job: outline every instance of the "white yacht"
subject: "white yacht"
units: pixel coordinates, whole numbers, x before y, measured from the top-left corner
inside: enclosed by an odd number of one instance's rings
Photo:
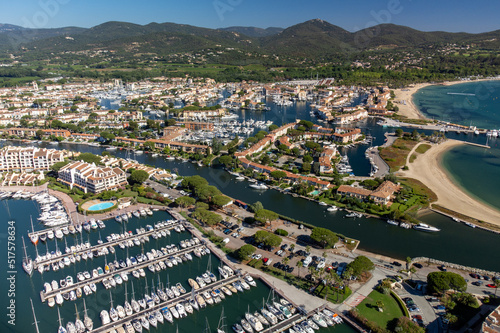
[[[419,223],[419,224],[414,226],[413,228],[416,230],[427,232],[437,232],[441,230],[437,228],[423,223]]]

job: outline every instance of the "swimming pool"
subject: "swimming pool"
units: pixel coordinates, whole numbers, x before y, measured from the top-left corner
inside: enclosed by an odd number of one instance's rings
[[[104,202],[97,204],[93,205],[88,208],[89,211],[97,211],[106,209],[111,207],[115,204],[112,202]]]
[[[311,192],[310,195],[311,195],[315,196],[320,194],[321,192],[317,190],[315,190]]]

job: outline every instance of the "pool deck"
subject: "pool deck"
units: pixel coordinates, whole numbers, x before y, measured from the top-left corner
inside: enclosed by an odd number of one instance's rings
[[[96,211],[106,209],[111,207],[117,203],[117,201],[116,200],[108,201],[103,201],[99,199],[94,199],[96,200],[91,200],[86,202],[81,205],[81,208],[85,211]],[[105,203],[112,203],[112,206],[111,206],[104,208],[96,209],[92,210],[91,208],[95,205],[103,204]]]

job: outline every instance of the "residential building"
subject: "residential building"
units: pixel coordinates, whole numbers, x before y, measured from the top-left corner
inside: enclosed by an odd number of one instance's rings
[[[384,181],[378,188],[373,191],[368,190],[363,188],[350,186],[346,185],[342,185],[337,189],[337,193],[341,195],[352,197],[356,198],[360,200],[372,199],[376,203],[386,205],[390,204],[392,201],[394,193],[398,192],[401,188],[400,185],[395,184],[389,181]]]
[[[50,167],[56,163],[64,161],[65,153],[61,151],[50,149],[30,147],[17,147],[9,146],[1,149],[0,152],[0,171],[46,171],[50,170]]]
[[[83,162],[73,162],[61,168],[59,171],[57,180],[71,188],[76,187],[86,193],[100,193],[107,190],[114,190],[127,184],[126,173],[121,169],[117,167],[101,167],[94,164]]]

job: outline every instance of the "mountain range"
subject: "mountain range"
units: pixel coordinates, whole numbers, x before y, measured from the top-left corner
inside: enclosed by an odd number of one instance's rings
[[[68,27],[49,29],[31,29],[5,24],[0,25],[0,50],[17,53],[22,49],[24,53],[34,51],[48,54],[57,52],[91,50],[112,50],[118,52],[169,54],[181,52],[195,52],[203,49],[219,47],[226,48],[235,48],[252,52],[303,57],[323,56],[348,51],[362,51],[380,49],[425,48],[447,44],[472,44],[491,50],[500,49],[500,30],[480,34],[420,31],[408,27],[391,24],[382,24],[355,32],[351,32],[323,20],[313,19],[284,29],[280,28],[232,27],[216,29],[205,28],[182,24],[168,23],[153,23],[142,25],[124,22],[107,22],[91,28]]]

